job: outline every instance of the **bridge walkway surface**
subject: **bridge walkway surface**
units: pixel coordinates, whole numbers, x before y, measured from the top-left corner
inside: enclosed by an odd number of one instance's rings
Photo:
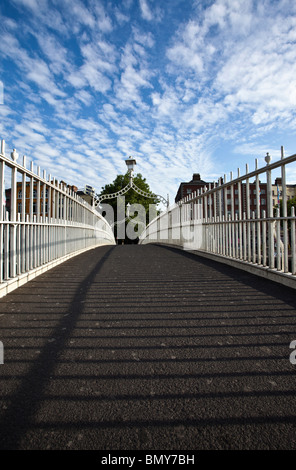
[[[4,364],[0,365],[1,398],[0,415],[0,449],[127,450],[296,449],[296,367],[290,360],[290,342],[296,339],[296,291],[264,279],[181,250],[153,245],[101,246],[75,257],[29,282],[0,300],[0,338],[4,346]]]

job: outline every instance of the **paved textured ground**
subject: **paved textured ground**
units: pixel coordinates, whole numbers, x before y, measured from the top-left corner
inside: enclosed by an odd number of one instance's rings
[[[296,449],[296,366],[290,363],[290,342],[296,339],[296,291],[214,262],[177,250],[155,246],[126,245],[100,248],[74,258],[32,281],[0,300],[0,339],[4,345],[4,365],[0,365],[1,402],[0,407],[0,449],[199,450],[220,449]]]

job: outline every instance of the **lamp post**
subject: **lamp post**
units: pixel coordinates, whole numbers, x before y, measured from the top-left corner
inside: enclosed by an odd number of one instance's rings
[[[132,186],[133,180],[133,174],[134,168],[136,164],[136,160],[129,156],[129,158],[125,160],[125,162],[128,168],[128,170],[130,177],[130,183]]]
[[[130,203],[127,203],[126,210],[126,214],[128,220],[130,213],[130,207],[131,207]]]

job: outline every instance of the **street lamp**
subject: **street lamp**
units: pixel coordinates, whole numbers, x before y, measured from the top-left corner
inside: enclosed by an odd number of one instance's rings
[[[132,184],[133,175],[134,167],[136,164],[136,160],[134,159],[130,156],[125,162],[128,168],[128,171],[130,175],[130,183]]]

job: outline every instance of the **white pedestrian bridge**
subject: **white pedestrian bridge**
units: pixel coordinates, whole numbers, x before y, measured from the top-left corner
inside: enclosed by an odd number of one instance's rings
[[[212,184],[168,207],[146,227],[139,237],[139,244],[155,243],[175,246],[246,270],[292,287],[296,287],[295,226],[295,211],[293,206],[288,214],[287,204],[290,197],[288,189],[296,178],[296,154],[285,158],[282,146],[280,159],[274,162],[267,153],[263,167],[259,168],[257,159],[251,172],[246,164],[246,172],[242,175],[239,168],[235,179],[232,172],[229,179],[226,175]],[[15,149],[7,156],[5,152],[5,141],[2,139],[0,159],[0,296],[5,295],[31,279],[73,256],[101,245],[116,244],[112,227],[96,208],[82,199],[69,187],[45,172],[41,173],[40,168],[34,169],[33,163],[27,168],[26,156],[21,163]],[[275,197],[281,199],[282,211],[274,203]],[[278,180],[278,186],[273,185],[274,180]]]

